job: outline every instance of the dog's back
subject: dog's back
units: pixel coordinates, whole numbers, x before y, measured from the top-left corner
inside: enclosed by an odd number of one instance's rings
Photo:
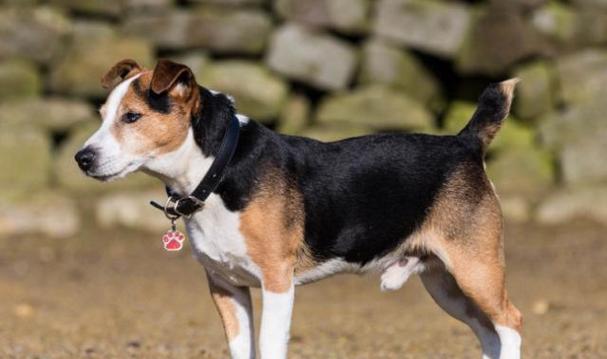
[[[490,86],[481,96],[478,109],[468,125],[456,136],[439,136],[420,134],[378,134],[325,143],[299,137],[281,136],[281,141],[267,142],[276,159],[265,168],[273,173],[273,183],[282,182],[280,188],[289,188],[292,197],[284,211],[293,213],[292,223],[300,222],[302,239],[308,259],[306,266],[311,262],[322,263],[335,258],[359,268],[398,249],[425,252],[421,245],[402,246],[417,233],[431,224],[449,234],[473,229],[465,228],[480,215],[491,213],[496,219],[493,228],[501,223],[499,206],[491,185],[484,172],[484,157],[486,149],[508,112],[514,81]]]

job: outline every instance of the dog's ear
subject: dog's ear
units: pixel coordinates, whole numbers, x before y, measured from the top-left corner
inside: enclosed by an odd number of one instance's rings
[[[179,97],[185,100],[189,98],[192,93],[196,85],[196,82],[193,74],[190,68],[185,65],[177,63],[164,59],[160,59],[157,64],[153,72],[150,88],[154,93],[158,95],[167,93],[175,97]]]
[[[138,63],[131,59],[124,59],[115,64],[101,79],[101,83],[104,89],[111,89],[115,86],[120,82],[129,77],[133,76],[138,73],[142,71],[142,69]]]

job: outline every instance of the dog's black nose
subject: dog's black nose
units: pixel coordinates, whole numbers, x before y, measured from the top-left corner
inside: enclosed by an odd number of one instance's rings
[[[95,151],[89,147],[87,147],[83,149],[76,153],[75,158],[76,162],[77,162],[79,167],[84,171],[90,170],[92,168],[95,158]]]

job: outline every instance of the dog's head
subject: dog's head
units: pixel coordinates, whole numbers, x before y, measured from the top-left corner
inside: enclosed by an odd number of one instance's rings
[[[200,105],[200,91],[191,70],[186,66],[166,60],[160,60],[152,71],[144,69],[132,60],[123,60],[114,65],[101,79],[102,85],[111,91],[106,101],[100,108],[102,123],[100,127],[86,142],[75,158],[79,166],[87,175],[103,181],[122,177],[139,169],[152,169],[166,159],[167,155],[176,151],[182,146],[190,134],[191,121],[192,115],[198,113]]]

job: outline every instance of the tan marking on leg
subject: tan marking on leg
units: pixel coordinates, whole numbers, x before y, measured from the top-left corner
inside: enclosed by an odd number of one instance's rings
[[[277,293],[281,293],[290,289],[293,274],[314,265],[313,260],[303,241],[303,226],[304,220],[302,195],[294,184],[277,171],[270,169],[263,178],[253,198],[241,215],[241,231],[245,237],[248,254],[260,268],[262,272],[265,289]]]
[[[152,72],[146,71],[131,84],[120,105],[117,119],[111,129],[112,134],[125,150],[135,154],[144,154],[157,155],[173,151],[179,147],[185,140],[190,126],[191,114],[197,110],[199,98],[198,91],[184,102],[180,102],[177,98],[171,98],[171,111],[167,114],[161,113],[150,108],[142,94],[148,93]],[[139,120],[133,123],[125,123],[119,119],[127,112],[135,112],[143,115]]]
[[[230,292],[216,285],[209,278],[209,286],[213,300],[222,320],[226,336],[229,341],[237,337],[240,332],[239,322],[237,316],[236,309],[236,305],[234,304],[234,300]]]
[[[423,240],[418,240],[417,244],[438,256],[444,263],[447,271],[451,273],[463,293],[472,300],[478,307],[493,323],[509,327],[520,331],[522,324],[522,316],[509,300],[505,287],[505,262],[503,248],[503,223],[498,200],[482,168],[471,165],[463,165],[454,172],[438,195],[427,219],[417,236],[423,236]]]

